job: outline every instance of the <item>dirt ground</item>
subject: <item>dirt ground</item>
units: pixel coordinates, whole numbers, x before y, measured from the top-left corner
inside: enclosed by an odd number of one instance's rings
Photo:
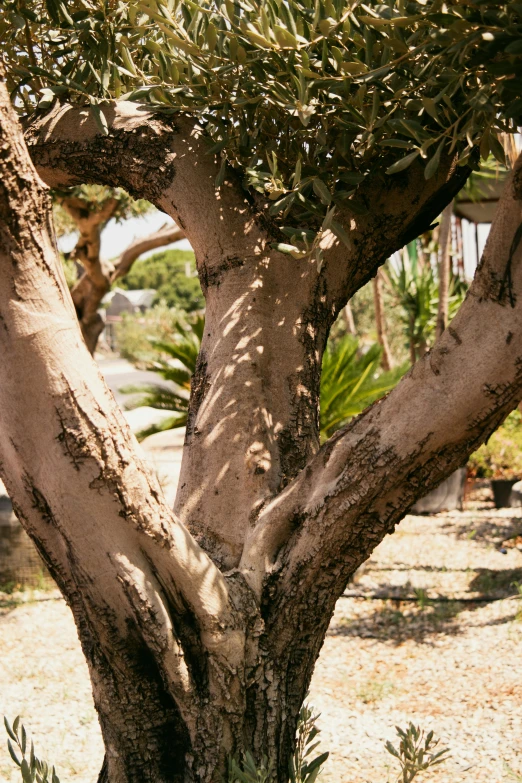
[[[396,724],[405,728],[410,720],[441,737],[441,747],[450,747],[451,757],[432,777],[439,783],[506,783],[522,773],[522,606],[518,585],[522,585],[522,509],[495,511],[478,495],[465,511],[431,517],[408,516],[378,548],[363,571],[340,600],[314,674],[309,701],[320,712],[321,748],[331,754],[320,780],[324,783],[395,783],[397,764],[384,748],[385,740],[394,740]],[[19,712],[34,736],[37,753],[57,765],[62,783],[94,783],[102,758],[102,747],[86,669],[69,610],[54,592],[28,592],[0,596],[0,711],[12,719]],[[8,783],[21,780],[0,742],[0,781]]]

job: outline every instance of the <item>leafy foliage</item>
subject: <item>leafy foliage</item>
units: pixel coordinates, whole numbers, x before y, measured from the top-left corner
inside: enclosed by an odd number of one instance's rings
[[[387,268],[386,281],[401,315],[403,330],[412,363],[423,355],[430,346],[435,334],[439,292],[438,275],[429,260],[423,263],[420,262],[416,242],[411,242],[400,256],[397,263],[388,262]],[[449,322],[455,316],[464,298],[467,288],[464,281],[452,275],[450,281],[448,302],[449,308]]]
[[[359,351],[359,340],[351,335],[346,335],[338,341],[328,343],[323,358],[320,397],[320,419],[321,439],[325,440],[352,417],[359,414],[369,405],[391,390],[396,384],[406,369],[404,366],[387,372],[379,372],[382,350],[378,344],[374,344],[362,355]]]
[[[471,455],[468,463],[471,470],[477,477],[511,479],[515,478],[522,479],[522,413],[517,409],[511,412],[504,422],[478,450]]]
[[[119,222],[132,217],[141,217],[155,208],[144,199],[134,200],[124,189],[95,185],[82,185],[63,189],[53,189],[51,193],[53,200],[53,215],[56,233],[60,236],[76,231],[77,226],[73,218],[61,205],[64,198],[70,198],[79,199],[89,214],[99,213],[109,200],[116,200],[116,207],[110,218]]]
[[[386,748],[391,755],[398,759],[401,767],[401,772],[397,779],[397,783],[411,783],[418,773],[426,771],[444,762],[448,757],[448,749],[436,751],[439,741],[435,739],[432,730],[426,735],[424,731],[410,723],[406,731],[396,726],[396,731],[400,740],[399,749],[395,748],[390,741],[386,743]]]
[[[194,254],[191,250],[182,250],[172,249],[157,253],[146,258],[137,260],[125,278],[120,281],[121,287],[127,289],[155,289],[157,293],[156,301],[164,301],[168,307],[174,307],[189,312],[200,310],[204,307],[204,299],[197,276],[187,277],[186,272],[186,264],[190,266],[191,271],[195,271]]]
[[[320,731],[317,725],[319,715],[314,713],[308,704],[304,704],[300,711],[297,728],[296,747],[293,756],[290,761],[290,783],[315,783],[323,765],[329,756],[329,752],[324,752],[314,758],[310,758],[320,743],[316,739]]]
[[[32,741],[28,750],[28,739],[27,732],[18,715],[11,726],[6,717],[4,717],[4,724],[9,738],[7,742],[9,753],[15,764],[19,767],[23,783],[60,783],[59,779],[56,773],[54,766],[50,767],[48,763],[37,758],[34,752],[34,745]]]
[[[117,323],[115,328],[116,348],[122,357],[131,361],[141,368],[145,366],[156,358],[156,354],[151,345],[151,340],[171,340],[177,321],[184,316],[181,311],[168,307],[163,301],[142,313],[123,312],[121,322]]]
[[[497,135],[502,131],[513,132],[522,115],[519,81],[522,71],[522,3],[487,0],[391,0],[385,2],[345,0],[143,0],[137,3],[124,0],[37,0],[29,7],[25,0],[6,0],[0,20],[0,37],[12,98],[22,111],[48,107],[55,98],[89,106],[102,132],[107,130],[103,101],[114,97],[147,102],[167,112],[189,111],[198,117],[212,143],[208,152],[222,155],[223,162],[216,186],[223,184],[227,162],[237,169],[247,185],[272,200],[270,211],[292,244],[282,243],[281,250],[300,256],[321,230],[331,229],[343,242],[350,243],[334,213],[340,208],[356,215],[367,208],[357,189],[370,172],[400,173],[416,159],[424,160],[426,179],[434,175],[443,154],[457,151],[461,163],[472,162],[476,146],[485,160],[490,151],[502,162],[505,156]]]
[[[124,393],[141,395],[126,406],[128,410],[144,406],[162,410],[173,411],[175,415],[136,434],[139,440],[158,432],[184,426],[187,421],[191,378],[195,371],[204,328],[204,316],[197,316],[195,320],[183,322],[179,320],[174,323],[174,328],[177,333],[171,341],[150,340],[150,344],[157,358],[145,364],[145,369],[158,373],[164,380],[171,383],[175,387],[157,384],[125,386],[120,390]]]

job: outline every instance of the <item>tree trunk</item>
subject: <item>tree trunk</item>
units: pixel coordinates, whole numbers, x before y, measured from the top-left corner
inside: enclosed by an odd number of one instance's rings
[[[346,303],[344,310],[345,320],[346,321],[347,333],[355,336],[357,334],[352,310],[350,301]]]
[[[373,283],[374,305],[378,341],[382,348],[383,353],[381,362],[384,370],[389,372],[394,366],[394,360],[389,346],[386,329],[381,270],[378,271],[372,282]]]
[[[72,257],[84,271],[79,280],[72,288],[71,294],[85,342],[91,354],[94,353],[100,335],[104,328],[104,322],[98,311],[101,301],[110,288],[110,277],[113,266],[100,260],[101,230],[117,209],[117,199],[109,198],[98,211],[93,211],[91,205],[81,197],[67,196],[61,199],[60,204],[69,214],[75,223],[79,232],[79,238]]]
[[[61,203],[76,223],[80,236],[74,251],[73,257],[84,271],[79,280],[72,288],[71,294],[85,342],[90,353],[94,355],[100,336],[105,326],[105,322],[99,312],[102,301],[114,282],[127,274],[135,261],[142,254],[148,251],[177,241],[185,237],[185,233],[176,226],[164,226],[156,232],[132,242],[121,255],[115,264],[102,261],[100,257],[101,239],[101,232],[117,207],[117,201],[113,198],[107,200],[100,210],[94,211],[88,202],[78,197],[63,197]]]
[[[214,783],[226,777],[227,759],[249,749],[259,765],[265,755],[274,763],[270,783],[287,783],[297,717],[336,602],[351,575],[417,499],[443,480],[492,432],[522,397],[522,249],[518,240],[522,192],[520,166],[506,187],[480,269],[460,313],[435,346],[385,399],[375,404],[319,448],[317,438],[319,373],[328,328],[351,295],[401,243],[430,222],[454,193],[450,163],[426,183],[422,169],[412,168],[385,186],[380,176],[363,193],[376,214],[346,221],[354,240],[351,257],[329,234],[325,239],[325,259],[319,270],[313,258],[297,261],[272,249],[274,230],[262,206],[250,202],[232,171],[217,196],[213,187],[219,169],[193,119],[177,115],[175,127],[133,105],[107,107],[111,130],[103,138],[82,110],[59,108],[50,147],[32,147],[47,179],[71,184],[82,166],[102,183],[119,184],[166,207],[179,222],[193,245],[207,302],[207,326],[191,393],[190,414],[176,513],[169,509],[123,418],[83,342],[52,239],[46,193],[31,164],[4,87],[0,95],[0,350],[5,367],[0,381],[0,470],[19,518],[38,546],[71,607],[88,664],[106,750],[102,783]],[[75,136],[71,151],[61,133]]]
[[[451,259],[450,255],[451,239],[451,227],[453,211],[453,201],[443,210],[439,230],[439,293],[438,310],[436,326],[436,339],[440,338],[447,326],[449,310],[449,294],[450,270]]]

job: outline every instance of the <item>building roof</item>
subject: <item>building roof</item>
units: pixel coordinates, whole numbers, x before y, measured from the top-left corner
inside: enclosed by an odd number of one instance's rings
[[[134,307],[145,307],[147,308],[151,306],[157,293],[155,289],[146,289],[126,290],[119,288],[115,288],[105,296],[103,300],[104,303],[110,303],[113,299],[115,295],[119,295],[123,297]]]

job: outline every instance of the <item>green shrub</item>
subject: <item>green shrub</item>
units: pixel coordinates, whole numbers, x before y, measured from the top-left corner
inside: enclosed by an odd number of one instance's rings
[[[328,342],[323,358],[320,394],[320,419],[321,439],[325,440],[351,418],[360,413],[367,407],[392,389],[406,370],[405,366],[384,373],[380,369],[382,349],[377,343],[373,345],[363,354],[359,353],[359,339],[351,335],[345,335],[341,340]]]
[[[173,416],[136,433],[139,440],[158,432],[185,426],[187,421],[191,380],[195,371],[204,329],[204,316],[200,315],[187,319],[179,319],[173,322],[173,332],[167,340],[149,340],[149,349],[153,359],[139,363],[146,369],[156,373],[174,386],[168,386],[161,384],[145,384],[131,385],[121,388],[122,393],[140,395],[127,405],[127,409],[134,409],[145,406],[160,410],[173,411]]]
[[[196,272],[195,259],[194,253],[190,250],[169,249],[136,261],[127,275],[118,283],[121,287],[129,290],[146,289],[153,289],[157,290],[156,303],[163,301],[169,307],[178,308],[183,311],[190,312],[204,308],[204,299]],[[187,276],[187,264],[191,274]]]
[[[491,435],[491,438],[470,456],[469,467],[475,476],[481,478],[506,479],[522,478],[522,414],[518,409],[509,414],[503,424]]]
[[[431,770],[448,759],[448,749],[436,751],[439,741],[434,738],[433,730],[426,735],[424,731],[410,723],[406,731],[396,726],[396,731],[400,740],[398,749],[389,742],[385,743],[387,751],[399,761],[401,769],[396,783],[410,783],[419,773]]]
[[[310,758],[318,746],[316,738],[320,732],[316,724],[319,715],[314,713],[306,703],[301,709],[298,720],[295,752],[290,760],[289,783],[315,783],[323,765],[329,754],[325,752],[313,758]],[[271,762],[265,758],[258,767],[252,755],[247,750],[239,764],[234,758],[229,760],[228,783],[267,783],[273,779],[273,770]]]
[[[121,356],[141,367],[154,360],[157,355],[151,342],[170,340],[176,328],[176,324],[185,315],[181,311],[168,307],[165,302],[161,302],[144,313],[122,313],[122,320],[115,326],[116,343]]]

